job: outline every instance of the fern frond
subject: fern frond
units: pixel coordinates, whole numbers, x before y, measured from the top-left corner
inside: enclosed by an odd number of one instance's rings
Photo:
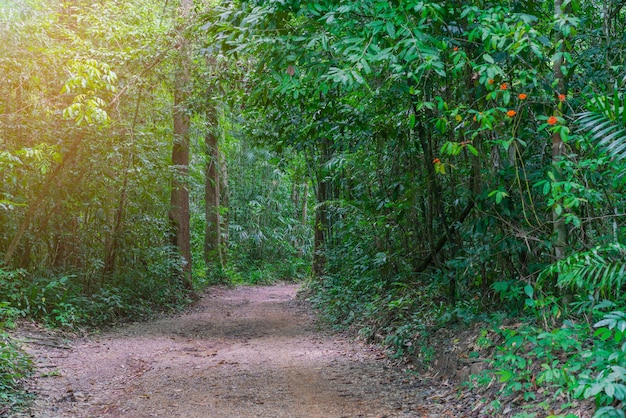
[[[613,299],[619,297],[626,277],[626,246],[619,243],[613,243],[595,247],[590,250],[573,254],[554,263],[540,274],[538,281],[542,281],[549,277],[557,276],[557,287],[568,288],[599,294],[608,299]]]
[[[595,96],[589,103],[589,110],[577,115],[576,121],[579,126],[580,131],[584,132],[598,148],[617,160],[621,160],[626,158],[626,94],[621,95],[616,91],[612,97],[607,95],[601,96]]]

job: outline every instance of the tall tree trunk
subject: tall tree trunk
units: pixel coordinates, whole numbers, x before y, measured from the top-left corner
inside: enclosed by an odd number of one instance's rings
[[[326,237],[328,225],[328,213],[326,204],[327,196],[327,184],[326,180],[322,178],[318,182],[316,190],[316,196],[317,204],[315,214],[314,239],[314,247],[312,267],[313,276],[318,278],[322,276],[325,270],[326,263],[325,250]]]
[[[229,198],[229,194],[230,192],[228,182],[228,165],[224,152],[220,151],[219,156],[220,160],[219,169],[219,174],[220,204],[221,210],[220,214],[221,230],[220,228],[221,236],[221,247],[222,261],[224,265],[227,263],[229,239],[229,211],[228,213],[230,199]]]
[[[432,261],[436,267],[440,267],[439,253],[446,242],[453,246],[452,255],[455,253],[458,247],[452,236],[454,232],[450,227],[445,211],[442,199],[442,191],[438,181],[434,165],[434,156],[432,140],[432,127],[427,124],[419,123],[417,135],[423,152],[424,163],[429,189],[429,195],[430,219],[429,238],[431,246],[431,250],[427,259],[419,267],[426,266]],[[456,301],[456,277],[453,271],[449,276],[449,288],[448,290],[450,303],[454,306]],[[439,240],[435,241],[434,228],[432,224],[432,218],[437,215],[443,231],[443,236],[440,235]],[[411,101],[411,106],[410,110],[411,114],[416,115],[415,108],[415,103]],[[473,206],[473,202],[469,205],[468,214]]]
[[[301,224],[304,230],[307,223],[308,215],[308,207],[309,187],[309,183],[307,182],[303,184],[304,189],[301,198]],[[298,256],[301,257],[304,255],[304,242],[298,243]]]
[[[123,182],[119,198],[118,205],[115,211],[112,229],[105,246],[104,264],[102,272],[102,281],[108,275],[115,271],[120,240],[126,206],[130,173],[134,160],[135,127],[137,122],[142,95],[142,91],[140,89],[138,96],[130,132],[130,140],[129,149],[126,158]]]
[[[567,90],[563,72],[564,59],[563,54],[565,50],[564,40],[561,31],[557,27],[556,41],[561,53],[554,63],[554,76],[557,81],[557,87],[556,96],[558,104],[555,112],[556,116],[561,116],[563,104],[561,99],[567,97]],[[552,214],[553,220],[553,232],[555,241],[554,244],[555,257],[557,260],[564,257],[567,244],[567,231],[564,218],[554,210]],[[560,132],[554,132],[552,136],[552,163],[556,174],[560,178],[560,169],[558,166],[562,158],[564,151],[564,145]],[[554,5],[554,12],[555,18],[563,17],[564,12],[562,9],[562,0],[555,0]]]
[[[218,141],[218,137],[215,132],[217,128],[217,119],[215,109],[209,109],[206,114],[208,127],[205,137],[206,166],[205,177],[205,218],[206,222],[204,248],[204,258],[207,265],[217,261],[224,268],[224,263],[222,251],[221,234],[220,197],[220,154]]]
[[[317,178],[316,193],[315,226],[314,224],[314,242],[312,268],[312,275],[317,278],[322,277],[326,269],[326,246],[332,238],[331,235],[331,225],[328,207],[328,202],[331,198],[332,188],[332,184],[329,179],[327,164],[331,159],[333,152],[333,143],[327,138],[320,139],[320,160],[316,164],[316,174]]]
[[[182,271],[179,278],[184,288],[189,291],[193,291],[192,276],[192,264],[190,236],[190,209],[188,183],[189,161],[190,148],[189,139],[190,118],[186,107],[187,91],[190,79],[189,68],[191,64],[188,41],[184,37],[183,28],[179,28],[179,36],[181,44],[179,52],[179,59],[176,68],[174,86],[173,120],[174,138],[172,152],[173,175],[171,189],[169,218],[172,230],[171,241],[183,260]],[[192,4],[192,0],[181,0],[180,7],[180,17],[186,20],[190,15]]]

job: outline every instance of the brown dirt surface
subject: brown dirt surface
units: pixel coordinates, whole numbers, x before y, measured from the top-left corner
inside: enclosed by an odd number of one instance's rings
[[[32,386],[37,397],[29,411],[14,416],[49,417],[343,417],[429,417],[463,416],[458,402],[451,402],[455,392],[453,386],[409,373],[390,362],[379,348],[356,341],[352,338],[325,330],[316,321],[307,304],[296,297],[298,286],[291,283],[264,287],[213,288],[186,312],[170,318],[128,325],[102,335],[62,339],[36,327],[25,331],[19,336],[36,362],[36,376]]]

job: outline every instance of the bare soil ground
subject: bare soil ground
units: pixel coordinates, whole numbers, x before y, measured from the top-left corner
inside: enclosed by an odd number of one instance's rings
[[[390,362],[379,349],[321,329],[306,304],[296,299],[297,285],[284,284],[266,287],[213,288],[184,314],[156,321],[128,325],[103,335],[65,340],[52,338],[49,333],[34,328],[20,336],[37,363],[37,376],[32,386],[37,396],[31,410],[18,416],[49,417],[400,417],[464,417],[462,402],[453,402],[454,390],[452,386],[408,373]]]

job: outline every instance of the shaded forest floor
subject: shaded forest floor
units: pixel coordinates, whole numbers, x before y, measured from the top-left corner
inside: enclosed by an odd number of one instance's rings
[[[36,398],[29,410],[12,416],[21,417],[278,417],[471,417],[485,416],[486,399],[466,391],[459,391],[450,369],[458,369],[445,361],[429,373],[411,373],[404,366],[391,362],[379,348],[356,341],[350,337],[327,331],[316,320],[307,303],[296,298],[298,285],[281,285],[261,287],[214,288],[184,313],[170,318],[128,325],[100,335],[83,338],[63,338],[37,326],[21,327],[18,336],[36,362],[36,376],[31,383]]]

